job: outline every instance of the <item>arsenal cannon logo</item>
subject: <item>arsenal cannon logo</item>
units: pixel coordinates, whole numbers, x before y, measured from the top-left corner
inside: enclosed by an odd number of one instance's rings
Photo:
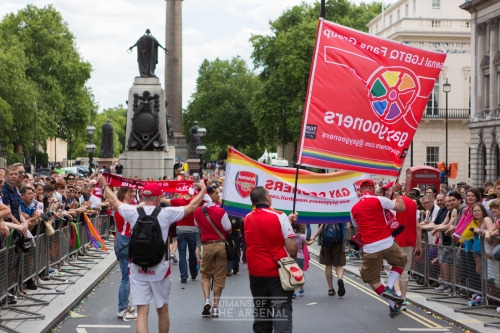
[[[251,172],[245,171],[240,171],[236,174],[235,183],[236,189],[239,195],[243,198],[247,198],[250,194],[251,191],[257,186],[258,180],[258,176],[255,174]]]

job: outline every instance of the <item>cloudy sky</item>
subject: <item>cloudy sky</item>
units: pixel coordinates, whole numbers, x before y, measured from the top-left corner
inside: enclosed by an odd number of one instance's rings
[[[59,11],[76,38],[76,45],[83,58],[91,63],[93,68],[92,77],[88,84],[92,89],[100,110],[125,104],[134,76],[139,75],[135,48],[131,55],[126,52],[148,28],[161,44],[165,47],[165,34],[166,4],[165,0],[35,0],[31,1],[15,0],[1,0],[0,16],[25,8],[28,3],[41,7],[51,4]],[[253,68],[250,57],[252,50],[249,40],[251,34],[269,34],[269,20],[274,20],[287,8],[302,2],[313,3],[312,0],[186,0],[183,3],[183,108],[187,107],[190,98],[195,89],[198,69],[203,60],[226,59],[239,55]],[[155,71],[164,87],[164,56],[160,58]],[[387,4],[395,1],[385,0]]]

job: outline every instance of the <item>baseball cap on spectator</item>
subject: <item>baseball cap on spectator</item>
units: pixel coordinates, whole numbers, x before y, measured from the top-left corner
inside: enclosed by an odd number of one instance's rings
[[[145,186],[144,186],[142,194],[147,197],[154,196],[159,196],[163,194],[163,193],[159,185],[155,183],[149,183]]]
[[[390,182],[386,185],[381,188],[385,190],[386,190],[394,185],[394,181]]]
[[[374,182],[370,179],[365,179],[361,181],[359,186],[361,187],[368,186],[374,186]]]

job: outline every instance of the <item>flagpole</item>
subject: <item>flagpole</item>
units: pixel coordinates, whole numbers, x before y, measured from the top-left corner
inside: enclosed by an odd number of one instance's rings
[[[293,213],[295,213],[296,200],[297,190],[298,178],[299,168],[300,164],[296,164],[296,168],[295,185],[294,189],[293,206]]]
[[[323,18],[324,20],[326,12],[325,7],[325,0],[321,0],[320,18]]]

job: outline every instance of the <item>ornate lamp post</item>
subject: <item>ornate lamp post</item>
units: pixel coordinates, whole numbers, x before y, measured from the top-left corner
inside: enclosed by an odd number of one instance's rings
[[[448,79],[446,79],[446,83],[443,84],[443,90],[445,94],[445,98],[446,104],[445,103],[446,108],[445,113],[445,128],[446,126],[445,135],[445,172],[446,176],[445,180],[446,182],[446,186],[448,186],[449,167],[448,166],[448,94],[451,90],[451,85],[452,84],[448,83]]]
[[[85,147],[89,157],[89,177],[92,173],[92,170],[93,154],[96,148],[96,145],[92,142],[92,138],[96,130],[95,126],[91,123],[90,125],[86,127],[86,131],[89,136],[89,142]]]
[[[203,155],[206,153],[207,149],[205,145],[203,145],[203,138],[206,134],[207,133],[206,129],[201,126],[197,129],[197,133],[196,133],[200,139],[200,145],[196,147],[196,153],[199,155],[200,159],[200,177],[204,176],[203,175]]]

